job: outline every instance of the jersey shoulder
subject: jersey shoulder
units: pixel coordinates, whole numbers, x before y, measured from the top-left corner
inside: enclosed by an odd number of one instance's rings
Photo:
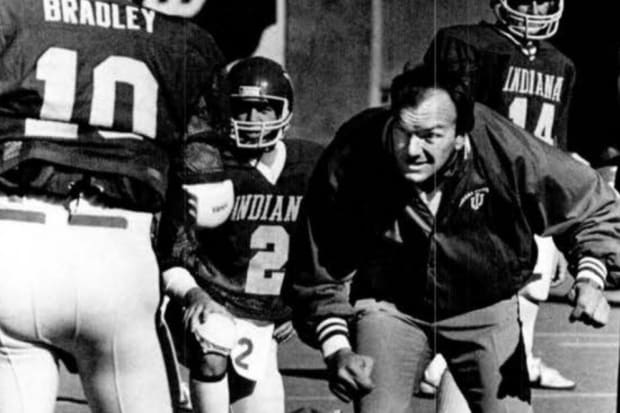
[[[225,179],[226,175],[223,161],[223,157],[218,147],[208,142],[200,141],[189,141],[184,144],[177,158],[175,163],[181,182],[188,184],[215,182]]]
[[[508,39],[503,36],[490,24],[486,22],[481,22],[477,24],[460,25],[451,26],[441,29],[437,32],[436,39],[439,48],[443,44],[447,46],[452,45],[462,45],[462,47],[467,47],[478,50],[495,50],[505,52],[513,48]],[[509,49],[506,48],[509,44]]]
[[[540,41],[538,48],[538,56],[544,58],[546,62],[550,65],[554,67],[565,67],[567,71],[575,72],[575,65],[573,61],[566,55],[557,48],[551,43],[547,41]]]

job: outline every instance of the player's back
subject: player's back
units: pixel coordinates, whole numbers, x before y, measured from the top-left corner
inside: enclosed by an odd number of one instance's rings
[[[167,149],[182,136],[189,115],[200,94],[210,90],[212,79],[222,63],[221,54],[208,34],[181,19],[169,17],[137,6],[130,0],[85,0],[73,2],[57,0],[2,0],[0,6],[0,140],[3,144],[0,174],[21,163],[35,159],[80,170],[126,175],[145,183],[163,195],[167,165]]]
[[[534,55],[524,54],[524,46],[494,25],[482,22],[474,25],[460,25],[441,29],[424,57],[427,62],[435,61],[447,69],[461,74],[471,90],[476,100],[496,110],[548,143],[552,143],[564,148],[566,144],[567,110],[575,75],[574,66],[570,60],[546,41],[538,42],[533,46],[536,50]]]

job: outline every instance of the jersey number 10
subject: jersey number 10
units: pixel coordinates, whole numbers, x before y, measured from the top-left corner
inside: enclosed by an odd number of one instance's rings
[[[116,83],[125,83],[133,88],[133,107],[131,115],[132,133],[122,134],[100,131],[101,137],[127,137],[139,139],[142,137],[155,138],[157,125],[157,113],[158,83],[145,63],[130,57],[118,56],[109,56],[94,67],[92,74],[92,92],[90,109],[89,124],[96,127],[113,128],[116,102]],[[78,55],[76,51],[52,46],[39,57],[36,67],[36,78],[45,82],[43,100],[38,119],[27,118],[25,125],[25,136],[43,136],[64,139],[78,139],[78,125],[71,122],[76,98],[78,71]]]

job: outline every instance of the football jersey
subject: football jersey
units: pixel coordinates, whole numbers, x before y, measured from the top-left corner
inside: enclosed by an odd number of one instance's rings
[[[51,167],[56,175],[78,172],[101,177],[106,183],[121,178],[132,187],[151,194],[149,202],[160,201],[166,190],[170,154],[182,139],[188,120],[200,95],[212,100],[220,99],[214,89],[214,82],[223,66],[222,56],[209,34],[184,20],[159,14],[149,9],[139,7],[129,0],[1,0],[0,7],[0,172],[5,178],[19,166],[21,171],[33,165]],[[63,193],[62,184],[55,183],[39,190]],[[27,187],[43,180],[36,173],[31,182],[24,183]]]
[[[534,44],[537,50],[533,58],[528,57],[521,49],[516,40],[501,32],[496,26],[483,22],[476,25],[463,25],[446,28],[439,31],[424,57],[426,62],[432,62],[435,58],[437,65],[460,74],[476,100],[494,109],[514,122],[548,143],[566,150],[567,136],[568,109],[575,77],[575,68],[571,61],[548,42],[542,41]]]
[[[217,302],[224,303],[235,316],[264,320],[277,321],[288,317],[289,311],[279,297],[289,252],[289,242],[312,169],[321,152],[320,145],[308,141],[285,139],[286,160],[279,178],[273,184],[255,167],[239,161],[230,150],[222,149],[222,156],[227,176],[233,181],[235,193],[234,205],[228,221],[217,228],[200,230],[196,232],[198,264],[197,281]]]

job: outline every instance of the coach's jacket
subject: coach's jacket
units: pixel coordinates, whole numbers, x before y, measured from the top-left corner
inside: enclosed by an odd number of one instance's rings
[[[594,171],[563,152],[542,142],[485,106],[477,104],[475,108],[475,126],[469,135],[469,150],[460,152],[442,184],[442,198],[435,217],[420,199],[414,186],[406,181],[397,169],[388,139],[391,117],[388,108],[367,109],[343,125],[317,165],[303,203],[296,236],[292,242],[284,291],[285,297],[294,309],[294,322],[303,340],[317,346],[316,326],[323,321],[337,316],[348,320],[353,314],[352,301],[370,297],[394,303],[401,311],[424,320],[438,320],[490,305],[515,294],[529,280],[537,255],[533,234],[551,235],[575,272],[586,267],[611,282],[620,278],[620,203],[617,195]]]

